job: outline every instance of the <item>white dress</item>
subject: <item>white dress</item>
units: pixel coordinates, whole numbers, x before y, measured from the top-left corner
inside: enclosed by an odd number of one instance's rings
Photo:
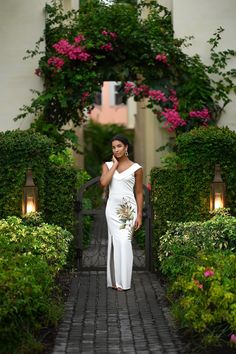
[[[133,263],[132,236],[135,222],[137,215],[137,206],[134,194],[135,172],[142,167],[138,163],[134,163],[127,169],[120,173],[116,170],[113,175],[112,181],[109,186],[109,195],[106,207],[106,217],[108,229],[108,241],[107,264],[107,286],[110,287],[114,285],[125,290],[130,289]],[[109,169],[113,166],[113,162],[105,162]]]

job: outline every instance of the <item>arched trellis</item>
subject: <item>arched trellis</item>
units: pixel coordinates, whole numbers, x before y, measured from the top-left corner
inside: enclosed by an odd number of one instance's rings
[[[95,177],[87,182],[79,189],[77,194],[76,209],[77,230],[76,235],[76,244],[78,259],[78,269],[105,269],[106,265],[107,239],[107,230],[105,216],[105,202],[102,195],[103,191],[99,186],[100,177]],[[141,246],[134,238],[133,246],[134,256],[134,269],[141,269],[152,270],[152,210],[149,189],[143,184],[144,201],[143,216],[143,228],[142,230],[144,239]],[[88,231],[90,235],[86,235],[84,224],[84,222],[88,221],[91,223]],[[84,203],[86,199],[86,192],[88,192],[90,204]],[[89,216],[90,219],[86,221]]]
[[[40,53],[39,66],[36,70],[36,74],[44,80],[45,86],[43,92],[39,93],[30,106],[24,106],[22,114],[18,118],[24,117],[29,113],[39,117],[35,125],[37,130],[46,130],[45,125],[54,125],[60,130],[66,123],[73,122],[75,126],[82,124],[86,113],[92,108],[95,95],[105,80],[121,81],[121,91],[125,99],[131,95],[138,101],[147,98],[147,105],[168,130],[179,132],[187,131],[196,126],[202,125],[215,124],[222,109],[229,101],[229,91],[235,87],[232,81],[234,70],[225,70],[228,61],[235,53],[231,50],[220,52],[216,51],[222,29],[221,27],[208,42],[212,45],[210,49],[212,65],[206,66],[197,55],[193,57],[186,55],[181,48],[187,41],[174,37],[170,12],[155,1],[142,1],[136,5],[120,4],[106,5],[98,0],[90,0],[77,11],[64,12],[60,1],[53,1],[52,5],[46,5],[47,16],[45,31],[45,52],[41,52],[39,47],[41,40],[37,43],[36,50],[28,51],[30,57]],[[217,84],[216,75],[219,76],[220,85]],[[214,72],[214,81],[209,75]],[[129,86],[131,81],[133,86]]]

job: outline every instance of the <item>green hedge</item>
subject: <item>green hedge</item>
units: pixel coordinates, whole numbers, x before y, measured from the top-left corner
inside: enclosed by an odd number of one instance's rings
[[[49,223],[58,225],[74,233],[74,221],[75,217],[74,210],[74,205],[76,194],[76,185],[77,181],[76,170],[70,167],[56,166],[50,165],[47,170],[46,181],[45,208],[44,206],[45,220]]]
[[[39,210],[44,218],[47,222],[56,224],[73,232],[74,224],[74,202],[77,174],[76,170],[70,166],[58,166],[48,158],[57,150],[54,141],[38,133],[35,133],[29,130],[25,131],[15,130],[0,133],[0,218],[4,218],[10,215],[20,216],[22,204],[22,189],[25,183],[26,173],[28,168],[32,168],[34,181],[38,188],[39,196]]]
[[[157,268],[158,264],[157,254],[159,245],[159,238],[167,231],[167,221],[201,221],[209,218],[210,190],[211,185],[214,175],[214,167],[216,163],[220,163],[222,171],[222,176],[227,188],[227,205],[230,209],[232,214],[236,214],[236,134],[227,128],[220,128],[214,127],[204,128],[194,129],[188,133],[184,133],[177,138],[176,147],[176,154],[166,160],[166,164],[165,168],[154,168],[151,172],[152,199],[154,214],[154,261]]]

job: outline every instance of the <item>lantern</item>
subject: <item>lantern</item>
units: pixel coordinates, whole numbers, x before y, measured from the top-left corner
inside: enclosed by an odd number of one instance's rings
[[[34,183],[31,169],[28,169],[26,177],[26,182],[24,187],[23,188],[22,208],[22,213],[23,215],[27,214],[31,212],[36,212],[38,207],[38,190]]]
[[[226,188],[225,184],[222,179],[221,174],[220,164],[216,164],[215,167],[215,174],[214,179],[211,186],[210,206],[210,210],[214,210],[225,207],[226,193]]]

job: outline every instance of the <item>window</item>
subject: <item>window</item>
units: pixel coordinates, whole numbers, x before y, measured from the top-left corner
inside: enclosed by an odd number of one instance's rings
[[[119,91],[120,86],[121,85],[117,84],[115,86],[115,105],[120,105],[124,103],[123,100],[123,96]]]
[[[102,105],[102,92],[100,91],[96,93],[94,99],[94,104],[97,105]]]

